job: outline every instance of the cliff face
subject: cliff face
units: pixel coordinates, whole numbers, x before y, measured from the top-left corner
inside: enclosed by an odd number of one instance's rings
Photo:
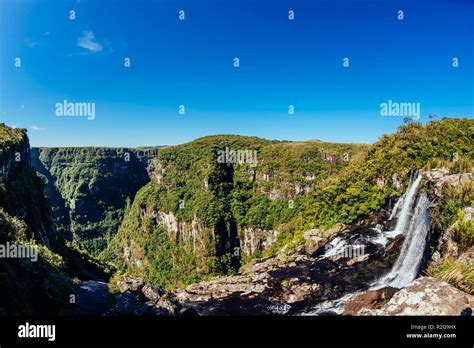
[[[242,259],[257,256],[275,242],[280,227],[296,215],[299,209],[299,202],[310,189],[322,183],[348,165],[352,159],[366,149],[365,145],[324,143],[315,141],[300,143],[269,141],[253,137],[231,136],[214,136],[199,139],[188,144],[161,149],[157,160],[155,176],[149,184],[140,190],[116,237],[109,246],[109,253],[120,260],[131,271],[148,275],[148,279],[159,283],[164,286],[187,283],[189,279],[176,274],[163,282],[161,274],[165,267],[160,255],[150,255],[149,241],[159,235],[177,263],[196,269],[194,279],[203,274],[232,272],[240,266]],[[166,265],[177,269],[176,265]]]
[[[50,239],[55,238],[55,234],[52,228],[49,213],[49,205],[43,195],[43,184],[34,171],[30,166],[30,150],[28,138],[24,129],[11,129],[0,123],[0,163],[1,167],[0,176],[0,206],[4,213],[9,215],[24,222],[25,237],[34,239],[39,243],[46,245],[50,245]],[[6,216],[3,221],[7,221]]]
[[[62,271],[64,266],[62,257],[52,252],[50,248],[53,244],[57,245],[58,241],[51,221],[49,205],[43,194],[43,183],[30,166],[30,150],[26,130],[9,128],[0,123],[0,162],[2,166],[0,178],[0,242],[4,251],[7,246],[27,248],[36,251],[36,257],[30,251],[31,258],[20,257],[10,258],[3,255],[0,261],[0,272],[2,280],[0,284],[0,315],[17,314],[57,314],[66,302],[70,287],[69,279]]]
[[[1,125],[2,129],[1,132],[2,142],[0,152],[0,178],[6,181],[11,178],[13,173],[20,167],[29,165],[30,157],[30,149],[27,137],[25,131],[21,129],[17,130],[8,128]]]
[[[136,192],[149,181],[153,171],[153,160],[157,152],[155,148],[132,149],[120,148],[33,148],[32,153],[32,163],[43,176],[46,182],[46,193],[51,202],[53,210],[53,215],[58,230],[66,239],[73,240],[75,244],[95,255],[104,249],[110,239],[117,231],[125,211],[134,198]]]

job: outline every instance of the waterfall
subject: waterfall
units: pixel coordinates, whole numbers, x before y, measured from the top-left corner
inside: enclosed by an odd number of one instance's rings
[[[402,247],[397,259],[389,272],[370,285],[367,290],[374,290],[389,286],[401,288],[411,283],[417,276],[422,262],[426,244],[427,235],[430,228],[430,216],[428,210],[430,203],[429,199],[426,193],[420,191],[420,186],[422,179],[421,171],[416,171],[412,176],[405,192],[397,201],[391,212],[389,219],[397,218],[398,220],[394,229],[390,231],[383,231],[383,226],[380,224],[371,229],[377,232],[376,236],[371,237],[370,242],[385,245],[394,238],[399,235],[403,235],[404,239]],[[304,313],[304,315],[318,315],[330,312],[337,314],[342,314],[346,302],[354,293],[349,293],[337,299],[323,302],[315,306],[309,311]],[[330,256],[336,255],[339,250],[351,243],[350,237],[342,236],[338,236],[331,241],[329,250],[324,253],[322,258]]]
[[[415,172],[411,179],[408,187],[406,191],[402,197],[398,201],[392,212],[390,219],[398,215],[398,220],[396,226],[394,230],[387,233],[386,235],[392,238],[400,234],[406,233],[407,228],[410,222],[411,214],[416,197],[417,197],[418,189],[422,179],[421,173]]]
[[[405,286],[412,282],[417,277],[422,260],[425,248],[427,234],[430,227],[430,217],[428,211],[430,203],[426,193],[420,194],[412,215],[407,213],[408,216],[401,216],[396,229],[397,230],[399,223],[403,228],[398,231],[403,234],[405,238],[401,251],[395,263],[389,273],[378,280],[376,286],[378,288],[389,286],[400,288]]]
[[[390,216],[387,221],[398,218],[395,228],[392,230],[386,231],[382,231],[379,224],[378,226],[372,229],[379,233],[372,241],[379,244],[386,245],[392,239],[401,234],[406,235],[411,220],[414,207],[422,177],[421,172],[417,171],[411,176],[409,184],[405,192],[397,201],[391,212]]]

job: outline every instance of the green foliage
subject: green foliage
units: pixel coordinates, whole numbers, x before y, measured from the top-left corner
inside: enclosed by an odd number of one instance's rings
[[[465,251],[469,249],[474,243],[474,223],[473,219],[466,219],[464,213],[461,209],[458,213],[458,218],[457,222],[454,226],[454,239],[458,244],[461,251]]]
[[[4,315],[59,315],[69,304],[69,294],[74,292],[70,275],[76,274],[90,279],[107,280],[105,273],[106,267],[98,262],[94,263],[88,256],[66,246],[62,238],[55,233],[50,216],[50,206],[43,193],[44,189],[44,182],[29,165],[29,143],[25,130],[8,128],[0,124],[0,164],[4,169],[0,178],[0,242],[33,247],[38,250],[38,260],[22,259],[2,259],[0,263],[0,313]]]
[[[470,181],[463,184],[453,187],[449,185],[445,185],[442,190],[441,195],[438,199],[435,206],[431,211],[431,215],[434,227],[439,231],[443,231],[451,227],[452,225],[458,217],[458,213],[465,207],[470,207],[474,206],[474,181]]]
[[[442,280],[449,283],[463,291],[474,295],[474,266],[471,261],[459,259],[458,260],[451,256],[444,258],[439,264],[427,270],[427,274],[432,277]]]
[[[297,216],[303,200],[303,192],[328,179],[349,164],[343,157],[352,158],[365,149],[366,145],[326,143],[315,141],[297,143],[272,141],[257,138],[231,135],[221,135],[201,138],[186,144],[161,149],[156,166],[157,179],[150,182],[137,193],[134,202],[119,231],[110,244],[105,256],[110,260],[119,264],[122,269],[141,274],[163,287],[184,284],[216,274],[232,274],[240,267],[242,260],[257,256],[235,253],[235,248],[239,245],[238,236],[244,228],[249,227],[265,230],[276,229]],[[140,212],[173,214],[181,224],[200,226],[195,242],[185,240],[180,233],[175,237],[171,231],[163,232],[163,226],[157,226],[142,217]],[[256,165],[249,163],[222,163],[218,160],[220,151],[231,150],[256,151],[257,157]],[[142,267],[137,267],[132,259],[143,261]]]
[[[459,158],[457,166],[463,170],[471,169],[474,158],[474,121],[469,119],[444,119],[440,121],[434,121],[424,126],[419,123],[413,123],[400,127],[397,133],[383,136],[371,147],[354,158],[350,166],[344,168],[336,175],[316,186],[301,202],[298,216],[294,217],[293,224],[297,228],[292,232],[287,232],[279,235],[276,246],[272,248],[271,256],[284,244],[298,245],[290,236],[294,233],[294,238],[302,240],[299,232],[315,228],[327,228],[338,223],[347,224],[374,220],[378,212],[382,210],[388,198],[398,196],[405,190],[409,174],[418,169],[430,169],[441,163],[452,164],[454,153]],[[448,202],[438,204],[440,211],[433,216],[438,225],[446,226],[448,220],[452,221],[458,210],[468,202],[472,204],[472,189],[466,189],[462,192],[444,197]]]
[[[97,255],[106,248],[110,240],[117,231],[128,207],[136,192],[149,181],[147,170],[149,163],[157,153],[157,148],[129,149],[121,148],[48,148],[32,149],[33,164],[45,177],[47,181],[46,193],[52,204],[55,223],[59,233],[67,239],[72,239],[76,247],[86,250],[93,255]]]
[[[27,227],[24,221],[18,219],[10,215],[0,206],[0,242],[5,242],[10,240],[25,239],[27,238]]]
[[[203,272],[198,267],[197,257],[191,252],[187,251],[180,245],[171,241],[165,230],[159,227],[155,227],[150,234],[149,239],[145,247],[145,256],[149,263],[144,274],[146,280],[154,283],[157,285],[167,289],[171,289],[175,287],[180,287],[200,280]]]
[[[329,184],[316,188],[310,195],[304,210],[305,227],[310,228],[338,223],[352,223],[361,219],[368,218],[382,208],[388,198],[400,194],[401,190],[395,186],[395,176],[401,180],[408,177],[408,174],[417,169],[423,169],[435,158],[450,160],[455,152],[473,160],[474,132],[473,120],[465,119],[444,119],[440,121],[435,121],[423,126],[419,123],[414,123],[400,127],[399,132],[389,135],[385,135],[367,151],[366,155],[346,169]]]
[[[73,292],[71,280],[63,271],[63,264],[62,257],[50,251],[46,247],[29,242],[16,241],[16,244],[22,244],[35,245],[38,251],[38,259],[35,263],[28,259],[4,259],[0,264],[0,277],[2,281],[0,284],[0,305],[4,310],[6,315],[58,315],[68,304],[69,294]]]

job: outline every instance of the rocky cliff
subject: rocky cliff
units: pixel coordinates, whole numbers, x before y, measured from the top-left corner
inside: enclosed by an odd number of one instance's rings
[[[43,195],[43,184],[34,171],[30,166],[30,150],[28,138],[24,129],[11,129],[0,123],[0,162],[1,166],[0,179],[0,205],[3,209],[3,214],[9,215],[25,222],[25,229],[26,237],[35,239],[37,242],[49,246],[51,238],[55,238],[55,234],[52,230],[51,221],[49,214],[49,205]],[[3,221],[8,221],[5,215]]]
[[[149,181],[154,169],[154,159],[157,154],[157,148],[126,149],[122,148],[32,148],[32,165],[41,173],[46,184],[46,193],[52,205],[56,228],[66,239],[73,240],[74,244],[94,255],[99,254],[106,246],[111,237],[116,233],[126,210],[133,200],[136,192]]]
[[[138,193],[131,209],[109,249],[110,253],[122,261],[129,271],[149,276],[148,280],[157,281],[162,278],[160,274],[171,268],[173,274],[179,278],[176,283],[183,284],[207,274],[234,272],[243,260],[260,254],[276,241],[279,228],[297,214],[302,197],[313,187],[319,185],[348,165],[352,159],[366,149],[366,145],[325,143],[316,141],[298,143],[271,141],[252,137],[230,136],[213,136],[200,139],[187,144],[162,149],[157,160],[155,178]],[[179,265],[171,265],[157,254],[157,249],[152,256],[149,245],[154,238],[158,238],[167,250],[174,250],[171,255],[161,253],[175,260]],[[193,270],[190,278],[173,270],[187,264]],[[168,279],[162,285],[173,284],[172,276],[168,274]]]
[[[0,260],[0,315],[58,315],[71,305],[70,298],[76,291],[72,278],[79,277],[89,279],[108,280],[106,266],[69,246],[60,234],[56,233],[48,200],[44,197],[44,184],[35,169],[31,167],[29,143],[26,130],[9,128],[2,124],[0,128],[0,161],[3,166],[0,182],[0,243],[1,247]],[[15,250],[14,254],[6,251]]]
[[[218,137],[205,138],[180,147],[170,148],[158,158],[156,178],[140,191],[110,249],[125,269],[163,287],[182,287],[177,296],[201,313],[299,313],[311,303],[318,303],[309,314],[341,313],[342,305],[353,292],[372,290],[374,280],[398,275],[390,272],[396,264],[402,272],[416,255],[416,267],[412,267],[413,279],[421,273],[429,272],[432,277],[447,281],[465,292],[472,292],[472,265],[465,256],[473,242],[473,229],[468,220],[474,197],[472,183],[474,137],[472,119],[444,119],[427,125],[413,124],[401,127],[397,133],[385,136],[369,148],[362,148],[347,166],[336,157],[321,156],[321,149],[312,149],[317,170],[302,178],[300,165],[308,165],[306,156],[298,157],[297,165],[284,155],[286,149],[295,145],[246,139],[242,142]],[[276,149],[281,163],[273,166],[267,156],[262,156],[255,166],[245,162],[228,164],[212,161],[213,155],[223,148],[258,149],[257,153],[267,153],[267,146]],[[330,248],[337,250],[356,241],[366,246],[365,253],[354,257],[338,256],[338,251],[321,260],[320,247],[329,241]],[[261,255],[273,257],[269,259],[258,259],[256,266],[242,269],[236,274],[221,265],[231,265],[237,259],[246,262]],[[306,195],[288,182],[315,181]],[[231,274],[185,287],[194,281],[221,272]],[[443,256],[446,248],[456,254],[454,261]],[[423,237],[418,238],[412,227],[422,226]],[[430,263],[433,258],[441,261],[431,270]],[[450,240],[456,249],[446,245],[442,240]],[[373,296],[392,296],[396,290],[382,294]],[[402,252],[406,257],[401,266],[399,260]],[[339,163],[341,167],[335,170],[331,166]],[[300,151],[306,146],[299,144]]]

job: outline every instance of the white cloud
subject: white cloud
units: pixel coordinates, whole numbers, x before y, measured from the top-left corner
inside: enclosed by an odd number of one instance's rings
[[[39,45],[40,44],[39,42],[28,39],[25,40],[25,45],[29,48],[33,48]]]
[[[91,31],[84,31],[82,36],[78,39],[77,45],[87,50],[92,53],[94,53],[99,52],[103,50],[103,46],[97,41],[94,41],[94,33]]]
[[[34,131],[42,131],[46,129],[47,128],[43,128],[35,125],[32,125],[30,128]]]

